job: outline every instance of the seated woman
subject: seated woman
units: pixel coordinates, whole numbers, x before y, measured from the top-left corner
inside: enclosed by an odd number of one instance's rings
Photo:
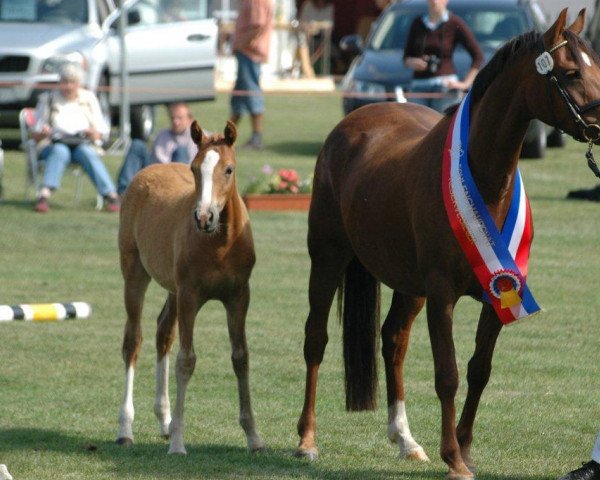
[[[108,128],[102,114],[98,100],[94,93],[81,87],[83,72],[79,66],[74,64],[67,64],[61,69],[59,89],[41,95],[36,108],[37,121],[31,135],[38,144],[40,160],[45,162],[45,169],[41,188],[36,201],[35,210],[44,213],[49,210],[49,198],[52,192],[58,189],[65,169],[70,162],[78,163],[90,178],[99,193],[106,200],[106,208],[110,213],[119,211],[120,201],[114,184],[101,158],[103,138],[107,137],[109,133]]]

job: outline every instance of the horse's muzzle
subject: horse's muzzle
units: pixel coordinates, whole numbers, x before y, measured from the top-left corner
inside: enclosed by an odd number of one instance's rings
[[[218,212],[215,213],[213,209],[209,209],[206,213],[201,213],[199,209],[195,209],[193,213],[195,225],[198,230],[203,233],[212,233],[216,230],[218,226],[219,218]]]

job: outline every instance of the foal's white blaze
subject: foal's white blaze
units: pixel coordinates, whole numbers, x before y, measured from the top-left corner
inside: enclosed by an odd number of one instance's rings
[[[124,438],[133,439],[132,426],[134,418],[133,392],[134,376],[134,369],[131,365],[127,370],[125,380],[125,393],[119,417],[119,424],[120,426],[118,436],[117,438],[121,439]]]
[[[406,413],[404,401],[396,401],[396,403],[388,408],[388,437],[391,442],[398,444],[400,451],[400,457],[405,457],[417,460],[429,461],[424,449],[415,441],[411,434]]]
[[[213,179],[214,170],[220,159],[220,155],[214,150],[209,150],[206,154],[203,162],[201,166],[202,184],[202,194],[200,202],[200,209],[199,207],[200,214],[205,214],[210,207],[212,199]]]
[[[591,67],[592,65],[590,58],[586,52],[580,51],[582,57],[585,63],[588,67]]]

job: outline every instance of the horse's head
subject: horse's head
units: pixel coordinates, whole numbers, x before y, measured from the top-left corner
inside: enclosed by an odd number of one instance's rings
[[[235,186],[235,175],[236,159],[234,145],[237,136],[236,127],[232,122],[228,121],[223,135],[206,136],[195,120],[191,126],[191,135],[198,148],[198,152],[191,165],[196,187],[196,206],[194,212],[194,219],[199,232],[213,233],[218,228],[220,215],[231,196],[237,194]]]
[[[529,83],[527,95],[529,108],[542,120],[560,128],[578,140],[600,144],[600,61],[589,44],[580,38],[585,22],[585,9],[581,10],[572,25],[566,27],[567,11],[565,7],[555,22],[542,36],[539,51],[533,71],[537,71],[535,81]]]

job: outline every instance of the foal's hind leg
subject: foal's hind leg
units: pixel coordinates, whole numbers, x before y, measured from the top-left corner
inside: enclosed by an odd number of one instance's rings
[[[141,325],[141,316],[144,296],[151,278],[142,265],[137,252],[121,254],[121,267],[124,279],[124,298],[127,315],[122,350],[126,368],[125,389],[124,397],[119,416],[119,430],[116,443],[128,445],[133,443],[132,425],[134,417],[133,392],[134,372],[142,340]]]
[[[160,428],[161,435],[167,439],[169,435],[169,427],[171,420],[170,405],[168,393],[169,356],[176,336],[177,316],[176,298],[174,294],[169,293],[162,310],[157,320],[156,347],[157,353],[156,376],[156,395],[154,405],[154,412],[157,418]]]
[[[477,410],[482,393],[489,380],[492,367],[492,359],[497,338],[501,330],[502,325],[494,311],[492,305],[484,304],[481,312],[477,330],[475,351],[469,363],[467,376],[468,386],[467,395],[460,420],[457,427],[457,436],[461,449],[462,458],[470,469],[474,471],[474,465],[471,457],[470,450],[473,437],[473,427]]]
[[[405,357],[407,352],[411,327],[415,318],[424,305],[424,298],[403,295],[395,291],[393,295],[391,306],[386,319],[382,328],[382,351],[385,363],[387,391],[388,413],[388,438],[394,443],[398,444],[401,457],[417,460],[430,461],[424,449],[413,439],[406,414],[404,398],[403,369]]]
[[[249,371],[248,352],[245,329],[246,316],[249,303],[249,287],[246,283],[239,291],[234,292],[224,304],[227,312],[227,320],[229,336],[232,350],[231,358],[238,385],[239,403],[240,412],[239,417],[239,422],[246,434],[248,449],[252,452],[264,449],[264,444],[256,428],[254,416],[251,405],[251,399],[249,383]]]

